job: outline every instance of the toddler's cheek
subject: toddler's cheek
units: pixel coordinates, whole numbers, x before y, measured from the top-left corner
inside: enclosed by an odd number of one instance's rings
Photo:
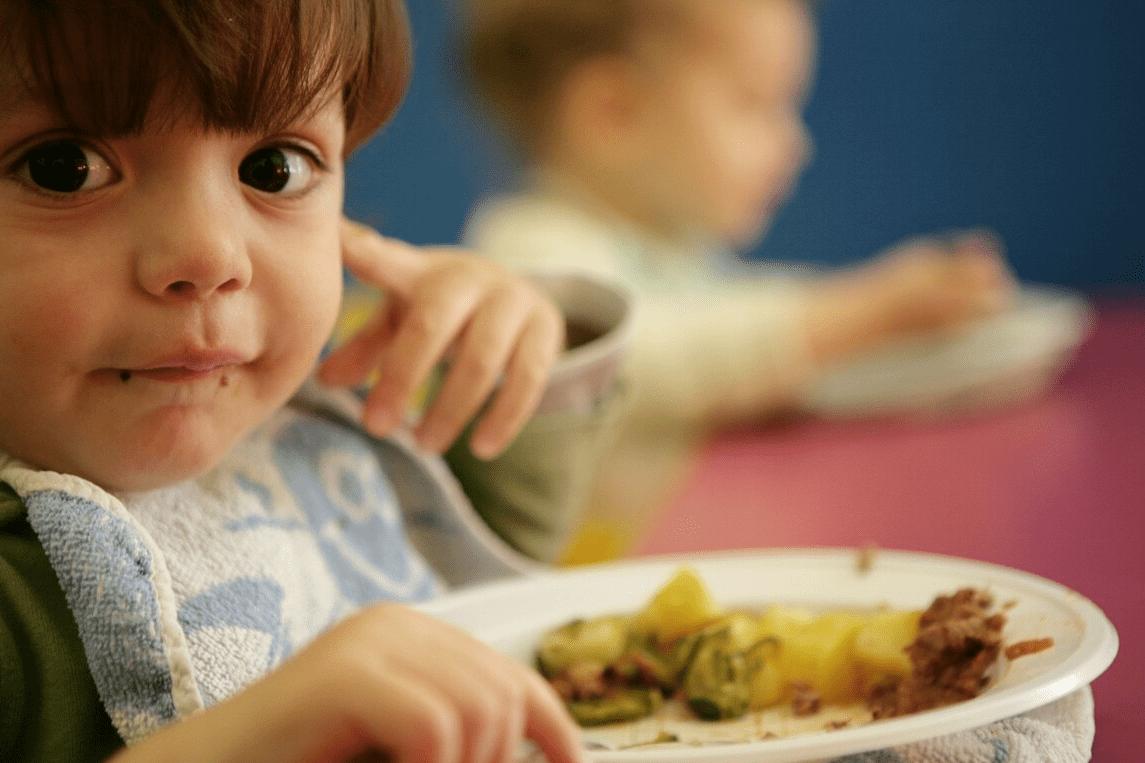
[[[2,331],[7,343],[30,361],[60,356],[68,346],[73,346],[89,333],[93,320],[92,310],[83,304],[69,290],[62,293],[47,293],[27,294],[16,298],[17,302],[4,311],[12,319],[6,319]]]
[[[338,266],[325,272],[319,280],[305,290],[299,299],[311,302],[308,310],[311,314],[309,319],[310,327],[321,343],[325,343],[332,334],[341,311],[343,292],[343,273],[340,261]]]

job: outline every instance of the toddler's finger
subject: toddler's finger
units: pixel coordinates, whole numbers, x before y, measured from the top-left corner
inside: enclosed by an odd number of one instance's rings
[[[520,703],[514,702],[504,709],[502,722],[499,727],[502,731],[497,740],[497,744],[490,750],[491,756],[487,759],[492,763],[514,763],[518,757],[521,741],[526,737],[524,709]]]
[[[393,652],[388,657],[388,665],[402,674],[414,676],[445,698],[461,722],[464,733],[462,756],[467,763],[499,763],[515,760],[521,742],[525,737],[525,719],[540,677],[535,671],[498,653],[471,635],[444,623],[407,610],[391,610],[378,613],[397,618],[418,644],[417,648]],[[552,693],[547,683],[541,680],[541,688]],[[557,701],[558,710],[563,713],[563,705]]]
[[[541,749],[550,763],[586,763],[587,759],[578,727],[559,698],[548,683],[538,674],[526,668],[521,668],[529,673],[523,679],[527,684],[525,735]]]
[[[992,230],[985,228],[977,228],[958,232],[953,237],[954,248],[958,250],[974,249],[982,253],[987,253],[999,257],[1003,257],[1004,247],[1001,238]]]
[[[359,329],[345,343],[331,351],[319,366],[319,378],[326,384],[338,386],[352,386],[362,383],[377,365],[384,348],[393,334],[393,315],[387,307],[383,306]]]
[[[424,761],[428,763],[457,763],[468,759],[460,720],[444,697],[417,678],[379,666],[378,673],[368,684],[369,689],[356,691],[354,696],[344,698],[349,705],[349,713],[375,741],[378,748],[390,761]]]
[[[521,703],[509,700],[504,691],[499,691],[495,680],[484,680],[477,670],[479,663],[471,659],[457,659],[446,649],[437,652],[436,669],[425,670],[420,667],[415,667],[421,680],[433,686],[449,702],[452,712],[460,722],[462,748],[460,752],[462,761],[466,763],[488,763],[507,743],[505,738],[508,732],[505,726],[511,705]],[[461,669],[451,670],[442,668],[448,662]]]
[[[446,349],[455,339],[473,309],[478,285],[470,280],[446,277],[449,283],[437,285],[411,302],[408,312],[402,317],[379,365],[379,378],[366,400],[366,428],[376,435],[384,435],[400,424],[416,393],[428,378],[431,371],[444,355]]]
[[[342,228],[342,252],[343,264],[362,282],[383,290],[401,295],[407,295],[430,264],[422,251],[402,241],[386,238],[370,227],[344,218]]]
[[[956,278],[966,292],[976,295],[980,311],[987,313],[1001,310],[1011,306],[1017,297],[1019,289],[1018,279],[1009,267],[1004,254],[1004,248],[999,238],[988,230],[974,230],[957,236],[954,243]]]
[[[466,329],[443,383],[417,429],[416,435],[421,445],[427,449],[440,452],[453,442],[465,425],[477,412],[499,380],[530,312],[531,303],[526,294],[507,289],[490,295],[480,304]]]
[[[502,452],[511,442],[536,408],[563,345],[563,324],[559,316],[555,318],[545,311],[534,315],[534,319],[526,325],[510,360],[501,386],[495,393],[491,403],[476,425],[469,445],[478,458],[491,458]]]
[[[408,668],[447,699],[461,723],[463,738],[463,760],[467,763],[499,763],[505,751],[515,751],[524,736],[524,691],[513,665],[500,655],[493,653],[483,644],[474,646],[462,641],[434,641],[431,635],[425,642],[425,648],[433,654],[432,664],[410,663]]]

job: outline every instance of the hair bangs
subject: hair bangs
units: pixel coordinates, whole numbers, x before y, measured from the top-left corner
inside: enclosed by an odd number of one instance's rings
[[[343,99],[347,125],[347,150],[359,144],[394,112],[409,80],[410,60],[408,23],[399,0],[207,0],[191,3],[180,0],[25,0],[8,5],[0,18],[7,24],[0,61],[9,60],[19,88],[55,109],[70,126],[97,134],[113,135],[139,132],[153,120],[191,116],[200,118],[205,129],[238,132],[275,132],[335,97]],[[156,97],[163,98],[162,110],[154,108]]]

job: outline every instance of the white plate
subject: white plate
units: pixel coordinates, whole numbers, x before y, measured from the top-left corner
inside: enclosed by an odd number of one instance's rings
[[[972,323],[943,338],[922,337],[901,340],[828,371],[813,382],[805,400],[808,409],[833,418],[850,418],[901,413],[936,414],[980,410],[1018,401],[1043,392],[1046,385],[1052,383],[1080,345],[1090,334],[1096,315],[1088,299],[1079,293],[1055,287],[1024,285],[1013,307]]]
[[[717,601],[726,606],[782,604],[829,608],[838,606],[924,608],[937,596],[968,586],[989,589],[999,604],[1013,602],[1004,634],[1006,644],[1029,638],[1053,637],[1053,648],[1011,662],[992,686],[976,699],[946,707],[860,726],[773,739],[707,746],[662,746],[593,752],[596,763],[680,763],[698,761],[789,763],[823,759],[893,746],[977,727],[1045,705],[1091,682],[1110,665],[1118,649],[1117,633],[1100,609],[1082,595],[1044,578],[1005,567],[944,556],[879,550],[868,572],[860,572],[855,549],[792,549],[662,557],[561,570],[537,577],[488,584],[454,593],[422,605],[423,609],[466,630],[506,654],[531,664],[533,650],[541,633],[575,618],[636,610],[649,600],[682,562],[694,566]]]

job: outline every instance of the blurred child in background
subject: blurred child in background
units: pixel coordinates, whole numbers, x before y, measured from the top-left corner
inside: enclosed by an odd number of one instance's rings
[[[1076,314],[1042,310],[1035,319],[1065,320],[1067,339],[1010,360],[985,378],[959,363],[969,331],[989,331],[976,340],[996,349],[1011,340],[990,324],[1028,301],[1008,271],[998,240],[983,230],[910,240],[858,267],[837,271],[737,262],[733,251],[760,238],[813,152],[801,114],[813,79],[816,40],[812,8],[801,0],[466,0],[463,39],[471,82],[525,159],[528,181],[523,192],[488,199],[472,212],[464,242],[505,264],[536,266],[545,263],[582,268],[625,284],[637,296],[637,327],[625,374],[632,401],[615,452],[605,459],[590,516],[612,528],[588,543],[606,547],[570,552],[570,560],[585,561],[624,552],[633,539],[618,537],[664,499],[698,440],[713,426],[764,420],[781,412],[802,411],[825,416],[975,409],[1031,396],[1055,377],[1063,348],[1078,338]]]

